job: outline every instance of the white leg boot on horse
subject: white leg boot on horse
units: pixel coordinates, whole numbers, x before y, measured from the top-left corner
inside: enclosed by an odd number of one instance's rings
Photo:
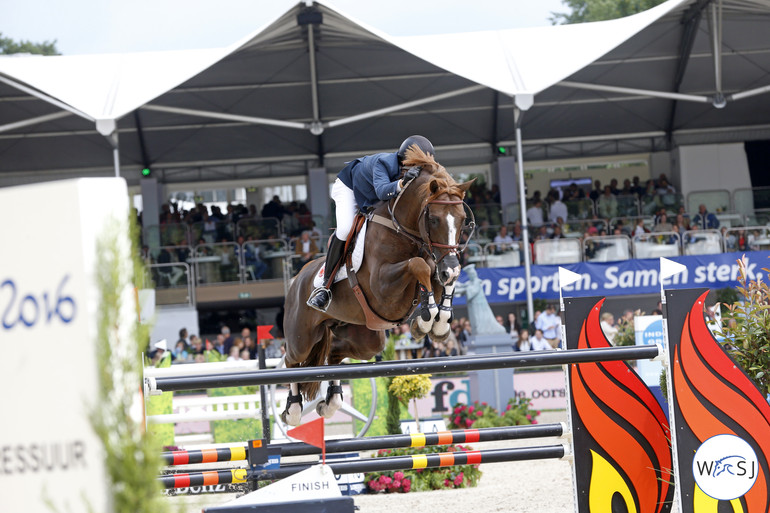
[[[318,403],[316,410],[319,416],[329,419],[337,412],[342,405],[343,400],[341,382],[340,380],[329,381],[329,384],[325,400]]]
[[[299,384],[295,383],[290,383],[290,393],[287,399],[286,409],[281,414],[281,421],[285,424],[292,426],[298,426],[301,422],[303,405],[302,402],[302,398],[299,391]]]
[[[417,324],[419,333],[425,334],[430,333],[433,328],[434,321],[439,313],[439,309],[435,302],[434,292],[421,288],[420,294],[421,300],[421,305],[420,314],[416,317],[415,321]]]
[[[438,314],[435,318],[431,332],[430,330],[431,339],[438,341],[445,340],[448,336],[451,328],[452,310],[452,301],[454,290],[454,285],[446,285],[441,296],[441,300],[438,306]]]

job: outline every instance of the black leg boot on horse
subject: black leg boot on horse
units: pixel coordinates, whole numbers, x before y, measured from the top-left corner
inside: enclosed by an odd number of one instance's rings
[[[329,307],[332,299],[331,287],[340,261],[343,255],[346,242],[345,240],[341,240],[337,237],[335,232],[332,236],[326,259],[324,271],[324,278],[325,282],[324,286],[315,289],[306,303],[309,306],[314,309],[325,313]]]

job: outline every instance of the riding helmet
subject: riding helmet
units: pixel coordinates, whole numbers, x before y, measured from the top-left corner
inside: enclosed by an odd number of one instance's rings
[[[415,145],[421,149],[422,151],[435,157],[435,151],[431,142],[426,138],[420,135],[412,135],[403,141],[397,153],[399,165],[403,163],[406,151],[410,146]]]

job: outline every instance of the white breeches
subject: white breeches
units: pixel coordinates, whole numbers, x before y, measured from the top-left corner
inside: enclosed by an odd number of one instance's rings
[[[342,241],[346,240],[349,233],[353,226],[355,215],[358,208],[353,191],[337,178],[332,187],[331,196],[335,203],[336,221],[337,225],[336,232],[336,237]]]

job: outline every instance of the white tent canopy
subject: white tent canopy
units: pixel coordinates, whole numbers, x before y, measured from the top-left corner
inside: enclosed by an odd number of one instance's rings
[[[324,1],[298,4],[236,44],[224,49],[108,55],[0,58],[0,185],[43,180],[52,177],[110,174],[115,138],[107,139],[94,129],[98,119],[102,135],[113,135],[110,120],[117,120],[123,174],[135,181],[141,168],[151,165],[165,182],[298,174],[321,164],[333,168],[350,156],[394,147],[409,133],[427,134],[441,150],[442,163],[457,164],[492,161],[495,145],[513,142],[512,97],[524,108],[535,101],[522,123],[527,158],[561,157],[580,154],[666,149],[680,141],[738,140],[768,136],[767,97],[761,94],[770,82],[770,11],[763,0],[670,0],[646,12],[619,20],[586,24],[427,36],[391,37],[354,20]],[[724,110],[713,106],[723,96],[728,100]]]

